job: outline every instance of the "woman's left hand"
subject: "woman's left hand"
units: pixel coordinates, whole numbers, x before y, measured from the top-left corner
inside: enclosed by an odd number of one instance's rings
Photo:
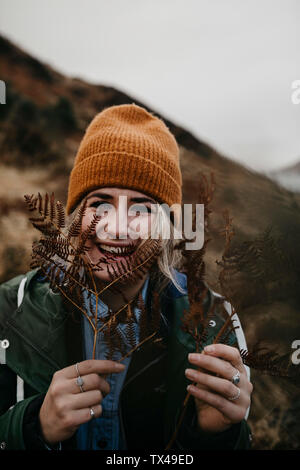
[[[210,432],[221,432],[226,430],[233,424],[242,421],[250,404],[250,398],[253,388],[252,384],[249,380],[238,349],[224,344],[214,344],[204,348],[204,353],[192,353],[188,355],[189,362],[201,370],[190,369],[186,369],[185,373],[187,378],[198,385],[188,385],[188,392],[194,396],[198,415],[198,422],[199,426],[203,431]],[[240,379],[236,386],[231,380],[239,371]]]

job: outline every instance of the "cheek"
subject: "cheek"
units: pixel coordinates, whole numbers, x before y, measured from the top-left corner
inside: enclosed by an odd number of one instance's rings
[[[143,225],[145,232],[149,235],[151,235],[153,229],[153,235],[155,234],[154,230],[156,223],[156,215],[154,214],[149,214],[149,215],[144,217]]]
[[[139,235],[141,239],[143,235],[147,235],[150,233],[151,229],[151,216],[150,213],[147,217],[147,215],[140,216],[133,219],[129,224],[129,229],[130,229],[134,232],[139,234]]]
[[[82,219],[82,231],[86,230],[91,223],[92,222],[94,213],[91,211],[87,209],[87,210],[83,218]]]
[[[149,214],[147,218],[147,225],[148,231],[150,234],[151,230],[151,229],[155,227],[156,218],[154,214]]]

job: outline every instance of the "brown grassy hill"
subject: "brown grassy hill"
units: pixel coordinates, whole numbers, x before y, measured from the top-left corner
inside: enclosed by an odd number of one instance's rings
[[[250,348],[259,339],[277,349],[280,354],[291,354],[291,344],[294,339],[300,339],[299,314],[300,298],[299,280],[300,252],[299,244],[300,224],[300,196],[284,189],[268,178],[226,158],[182,128],[167,120],[154,110],[148,109],[164,119],[180,145],[183,180],[183,203],[196,202],[202,174],[215,173],[216,189],[212,207],[210,234],[211,238],[206,256],[208,282],[215,291],[229,292],[241,318]],[[68,78],[58,73],[49,66],[38,61],[5,39],[0,37],[0,77],[7,84],[7,104],[0,106],[0,253],[0,282],[29,269],[31,242],[38,236],[31,227],[23,200],[24,194],[54,192],[57,199],[66,202],[68,177],[79,142],[88,123],[103,107],[133,102],[147,108],[144,104],[114,88],[89,84],[77,78]],[[252,378],[255,388],[249,421],[254,434],[254,447],[259,448],[299,448],[300,429],[298,425],[300,413],[299,389],[295,382],[263,375],[253,371]],[[221,212],[227,208],[233,220],[234,236],[229,253],[232,267],[229,279],[221,287],[218,283],[219,267],[216,262],[222,258],[224,239],[218,232],[225,226]],[[272,237],[265,231],[270,227]]]

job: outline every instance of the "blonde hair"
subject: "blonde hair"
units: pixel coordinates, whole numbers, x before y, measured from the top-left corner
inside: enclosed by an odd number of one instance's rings
[[[159,292],[163,290],[166,285],[171,281],[180,292],[184,294],[185,292],[179,284],[176,279],[174,271],[180,268],[182,260],[181,251],[175,249],[176,243],[175,236],[175,229],[172,214],[167,214],[165,206],[158,203],[156,205],[156,215],[154,224],[151,228],[151,235],[154,234],[155,238],[160,238],[162,244],[161,251],[152,270],[150,270],[150,276],[156,278],[156,288]],[[141,241],[140,247],[145,243],[147,239]]]

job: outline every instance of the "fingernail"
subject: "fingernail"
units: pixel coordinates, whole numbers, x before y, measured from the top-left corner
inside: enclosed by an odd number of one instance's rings
[[[211,353],[215,351],[215,349],[213,345],[207,345],[209,346],[205,346],[204,350],[205,352],[209,352]]]
[[[185,372],[185,374],[193,378],[195,378],[197,374],[196,373],[193,369],[186,369]]]
[[[122,370],[126,369],[125,368],[125,365],[120,363],[116,363],[115,366],[116,369],[121,371]]]
[[[188,355],[188,359],[191,360],[196,360],[198,358],[198,354],[196,353],[189,353]]]

